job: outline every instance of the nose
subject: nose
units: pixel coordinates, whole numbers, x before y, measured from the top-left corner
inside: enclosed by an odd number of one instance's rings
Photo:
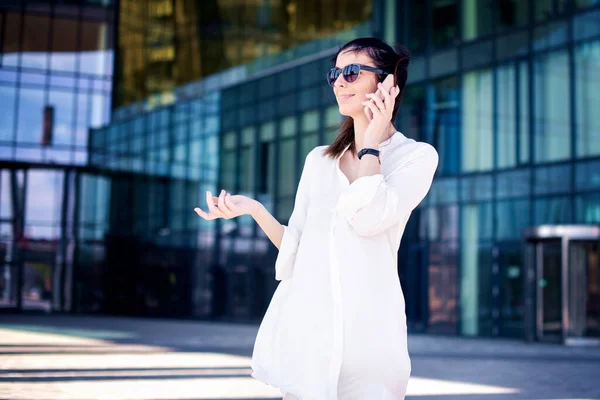
[[[334,82],[334,87],[342,87],[346,86],[347,82],[345,80],[342,75],[342,73],[340,73]]]

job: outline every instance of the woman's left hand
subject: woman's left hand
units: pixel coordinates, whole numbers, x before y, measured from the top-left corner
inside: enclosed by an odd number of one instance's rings
[[[368,127],[365,133],[365,139],[375,143],[380,143],[382,138],[391,122],[393,112],[396,98],[400,91],[398,86],[394,86],[388,91],[384,88],[382,84],[378,83],[378,89],[383,95],[383,100],[375,93],[366,94],[367,100],[361,103],[365,106],[365,113],[370,120]]]

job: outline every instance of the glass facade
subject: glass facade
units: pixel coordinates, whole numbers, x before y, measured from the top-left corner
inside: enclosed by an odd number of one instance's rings
[[[112,1],[53,2],[47,1],[11,1],[0,4],[0,106],[3,112],[0,124],[0,310],[7,308],[48,310],[70,310],[74,301],[74,280],[78,272],[76,259],[82,256],[79,238],[80,219],[76,209],[86,202],[80,198],[81,182],[88,163],[88,129],[109,123],[112,89],[114,57],[113,45],[115,16]]]
[[[215,222],[194,218],[193,207],[205,203],[205,194],[208,189],[217,194],[216,183],[220,161],[219,144],[221,94],[213,94],[169,106],[90,132],[90,166],[105,171],[111,171],[110,179],[105,182],[90,181],[91,189],[83,192],[90,200],[87,218],[95,222],[96,228],[88,232],[94,236],[97,231],[107,235],[105,273],[115,273],[120,280],[105,280],[103,290],[111,294],[102,304],[103,311],[155,315],[181,315],[206,316],[210,311],[212,291],[212,260],[215,241]],[[110,197],[106,213],[98,215],[94,199]],[[141,273],[124,274],[119,272],[133,268]],[[221,163],[225,169],[227,157],[223,155]],[[123,252],[129,253],[129,257],[120,257]],[[127,304],[129,308],[123,310],[123,304]],[[87,307],[94,305],[81,303]],[[225,134],[223,142],[228,140]]]
[[[114,16],[110,7],[89,5],[79,6],[46,2],[27,2],[22,5],[17,1],[0,7],[0,26],[2,41],[0,60],[0,102],[4,116],[0,121],[0,156],[2,160],[73,165],[84,165],[87,161],[87,148],[88,128],[101,126],[109,122],[112,88],[113,66],[113,22]]]
[[[21,271],[19,281],[4,279],[3,298],[11,302],[14,284],[27,288],[28,301],[57,281],[70,283],[72,296],[50,296],[63,307],[76,311],[260,321],[277,285],[273,266],[278,252],[251,217],[206,222],[193,213],[194,206],[206,207],[205,192],[223,189],[259,200],[281,223],[287,223],[293,209],[295,193],[306,154],[316,146],[332,143],[342,120],[334,97],[324,78],[339,45],[354,37],[374,35],[406,44],[413,53],[408,84],[396,124],[406,136],[432,144],[440,154],[439,165],[430,193],[410,217],[400,248],[398,270],[405,296],[409,330],[470,336],[524,337],[529,323],[526,261],[531,257],[522,242],[526,228],[542,224],[600,224],[600,117],[596,111],[600,98],[600,3],[586,0],[519,1],[429,0],[425,1],[339,2],[190,2],[175,0],[142,3],[122,0],[118,5],[119,25],[113,29],[110,7],[82,6],[77,23],[64,29],[79,32],[96,11],[106,16],[107,32],[94,59],[100,74],[82,71],[88,51],[54,51],[54,19],[48,20],[48,43],[35,42],[49,51],[21,51],[31,46],[19,29],[30,23],[42,30],[44,23],[29,21],[24,8],[3,10],[2,106],[11,112],[0,123],[0,156],[15,164],[0,173],[0,226],[5,276]],[[600,324],[598,264],[590,251],[587,264],[588,324]],[[30,259],[17,235],[56,241],[54,253],[41,245]],[[116,77],[113,110],[95,106],[111,97],[111,87],[97,83],[112,80],[113,63]],[[112,57],[111,32],[116,32],[118,52]],[[50,190],[52,201],[38,202]],[[72,91],[55,82],[72,82]],[[93,128],[79,137],[79,127]],[[77,49],[89,49],[80,38]],[[61,164],[57,151],[67,154]],[[15,50],[7,55],[8,42]]]
[[[505,1],[490,2],[462,1],[460,7],[460,34],[455,33],[459,19],[443,20],[455,12],[456,1],[433,1],[405,5],[407,15],[422,9],[425,26],[416,42],[419,52],[410,64],[424,67],[410,82],[400,115],[400,125],[405,133],[433,143],[440,154],[440,164],[431,190],[421,207],[421,224],[418,235],[404,238],[402,246],[423,253],[427,261],[417,264],[426,270],[428,311],[409,315],[413,327],[433,332],[447,332],[469,336],[500,336],[523,337],[526,321],[524,252],[521,243],[525,227],[543,224],[600,224],[593,168],[598,166],[595,136],[598,130],[596,99],[600,14],[598,2],[544,1],[521,2]],[[407,299],[407,310],[411,301],[422,302],[422,297]],[[413,31],[405,35],[409,48]],[[588,317],[598,322],[598,314]]]
[[[470,336],[522,337],[527,323],[523,231],[535,224],[600,223],[599,186],[594,184],[599,162],[596,136],[600,126],[595,111],[600,36],[600,7],[594,2],[564,1],[496,1],[492,2],[431,0],[424,2],[384,2],[371,15],[372,32],[396,37],[413,51],[409,81],[397,123],[405,135],[435,145],[441,160],[430,193],[410,218],[400,250],[398,270],[405,293],[409,329]],[[177,88],[161,108],[153,104],[115,109],[116,122],[92,133],[92,165],[153,180],[160,176],[173,197],[184,197],[180,213],[174,199],[153,215],[165,224],[132,228],[133,221],[153,221],[149,214],[110,210],[110,231],[115,235],[149,243],[160,242],[144,233],[163,226],[170,234],[160,239],[171,248],[206,250],[205,264],[195,261],[196,291],[210,293],[200,299],[189,293],[191,314],[242,320],[261,319],[276,285],[272,268],[277,250],[249,217],[177,225],[191,216],[184,206],[204,205],[203,191],[225,189],[257,199],[284,224],[293,210],[296,186],[306,154],[317,145],[332,143],[341,119],[333,96],[323,79],[336,45],[325,51],[304,54],[275,66],[259,56],[252,65],[263,66],[262,70],[247,68],[237,75],[226,69],[206,79]],[[136,187],[146,202],[157,189]],[[217,171],[214,177],[199,175],[201,166]],[[196,104],[213,98],[212,107],[205,103],[187,116]],[[199,140],[207,131],[213,146]],[[379,14],[394,9],[397,19]],[[377,32],[376,25],[383,20],[385,25]],[[346,41],[334,35],[337,45]]]
[[[117,65],[119,79],[116,89],[116,105],[120,106],[144,100],[149,96],[171,91],[177,86],[220,72],[232,67],[245,65],[253,71],[260,71],[266,67],[331,48],[336,42],[331,39],[337,35],[348,37],[347,32],[353,32],[358,27],[368,34],[372,10],[372,0],[333,0],[329,1],[309,0],[298,1],[282,0],[257,1],[251,0],[230,1],[226,0],[197,1],[191,0],[155,0],[149,1],[121,0],[119,5],[118,50],[119,57]]]

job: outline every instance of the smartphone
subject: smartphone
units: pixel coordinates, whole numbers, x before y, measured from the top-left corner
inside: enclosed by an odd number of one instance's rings
[[[383,87],[389,92],[389,91],[394,85],[394,77],[392,74],[388,74],[382,83]],[[384,98],[384,96],[379,87],[376,92],[376,96],[378,96],[382,101]],[[372,112],[367,108],[365,108],[369,122],[372,118]]]
[[[383,87],[389,92],[389,91],[394,85],[394,75],[392,74],[388,74],[382,83]],[[384,98],[383,94],[379,88],[378,88],[376,92],[376,95],[380,97],[379,98],[383,100]]]

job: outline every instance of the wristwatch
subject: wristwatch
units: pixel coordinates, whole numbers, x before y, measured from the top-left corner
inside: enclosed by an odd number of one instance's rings
[[[377,158],[380,165],[381,163],[381,162],[379,154],[380,154],[379,150],[378,150],[371,148],[363,148],[363,149],[359,151],[357,155],[360,161],[363,155],[368,154],[375,155]]]

